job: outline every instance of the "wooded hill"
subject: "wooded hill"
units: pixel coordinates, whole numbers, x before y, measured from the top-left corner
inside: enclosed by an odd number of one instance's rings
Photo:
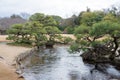
[[[6,30],[10,28],[13,24],[18,24],[22,23],[22,24],[26,22],[27,20],[24,19],[19,16],[12,15],[11,17],[1,18],[0,21],[0,34],[6,34]]]

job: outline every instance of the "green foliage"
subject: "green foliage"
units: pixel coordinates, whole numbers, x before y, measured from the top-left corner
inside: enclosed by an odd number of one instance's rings
[[[36,13],[31,16],[26,24],[16,24],[14,25],[7,31],[9,35],[8,39],[12,40],[17,43],[23,43],[30,44],[35,43],[36,46],[40,46],[45,44],[49,42],[56,42],[57,39],[61,40],[64,43],[69,43],[73,40],[71,38],[67,37],[60,37],[60,35],[58,35],[62,32],[58,29],[60,29],[66,32],[67,33],[73,34],[74,33],[76,37],[75,43],[74,43],[73,47],[71,47],[72,50],[76,50],[80,48],[82,48],[84,49],[88,47],[92,47],[98,44],[104,44],[108,42],[110,41],[108,40],[113,40],[118,42],[118,41],[120,37],[120,28],[119,19],[118,19],[120,16],[115,13],[117,13],[116,9],[113,8],[110,12],[97,11],[93,11],[93,12],[88,9],[85,13],[85,11],[80,13],[79,16],[73,15],[72,17],[65,19],[60,18],[62,17],[57,16],[53,16],[45,15],[41,13]],[[104,39],[99,41],[100,38],[107,35],[109,36],[109,39]]]
[[[114,22],[118,22],[117,18],[112,14],[106,14],[108,15],[104,16],[103,21],[109,21]]]
[[[66,27],[62,26],[58,26],[59,30],[64,31]]]
[[[31,45],[33,43],[35,43],[35,45],[40,46],[40,45],[45,43],[46,39],[45,37],[47,36],[43,35],[47,32],[46,31],[43,27],[43,25],[38,22],[34,21],[35,22],[29,22],[24,25],[18,24],[13,25],[13,27],[12,28],[8,30],[9,35],[8,39],[12,40],[16,43],[23,43]]]
[[[74,40],[72,38],[68,37],[65,37],[60,35],[57,37],[58,41],[59,42],[65,44],[71,44]]]
[[[79,50],[79,46],[81,46],[77,43],[73,43],[70,47],[70,51],[71,53],[76,52],[80,51]]]
[[[13,27],[7,31],[9,35],[8,39],[10,39],[14,41],[16,43],[23,43],[32,45],[33,44],[38,47],[44,45],[48,42],[54,42],[56,37],[58,36],[56,35],[61,33],[61,32],[56,26],[57,24],[55,20],[54,20],[52,16],[45,15],[40,13],[36,13],[32,15],[29,20],[30,20],[30,21],[23,25],[21,24],[17,24],[13,25]]]
[[[46,44],[47,42],[47,37],[45,35],[41,34],[34,34],[35,38],[35,40],[34,41],[36,46],[41,46]]]
[[[41,24],[37,21],[34,21],[27,23],[25,27],[29,27],[27,28],[31,31],[28,32],[32,32],[32,34],[38,33],[43,34],[47,33],[46,32],[44,28],[43,29],[43,24]]]
[[[100,41],[93,41],[95,42],[91,42],[90,46],[94,47],[99,44],[102,44],[104,42]]]
[[[104,22],[95,23],[92,28],[90,32],[90,35],[93,36],[100,36],[106,34],[107,30],[108,32],[108,28],[110,25],[111,27],[110,22],[106,22],[108,21]]]
[[[80,23],[87,26],[91,26],[95,23],[101,21],[104,16],[104,13],[101,11],[95,11],[93,12],[83,12],[80,16],[81,20],[80,18]]]
[[[52,15],[51,17],[55,20],[58,26],[59,26],[61,21],[62,21],[62,18],[59,16]]]
[[[89,43],[85,40],[81,40],[80,43],[82,47],[89,45],[87,44]]]
[[[53,44],[57,41],[55,41],[59,35],[57,35],[61,33],[61,32],[57,27],[53,26],[46,26],[45,29],[47,33],[48,38],[47,36],[48,39],[47,44],[50,44],[48,43]]]
[[[108,28],[109,30],[109,34],[112,36],[120,37],[120,24],[116,23],[112,23],[110,27]]]
[[[60,34],[61,32],[57,27],[53,26],[46,26],[45,29],[48,35],[49,34]]]
[[[76,45],[77,43],[79,44],[79,48],[84,48],[84,49],[89,47],[93,47],[99,44],[105,44],[111,41],[112,40],[114,41],[112,42],[116,45],[117,45],[120,38],[120,31],[119,33],[120,29],[120,25],[119,23],[115,23],[114,21],[114,23],[110,21],[105,20],[107,21],[103,21],[93,24],[94,25],[90,28],[91,27],[81,26],[80,26],[75,29],[75,35],[77,39],[76,40]],[[107,35],[108,36],[104,39],[99,39],[105,36]]]
[[[46,16],[43,23],[44,26],[57,26],[57,23],[52,16]]]
[[[64,39],[64,44],[67,44],[73,41],[73,39],[69,37],[63,37]]]
[[[76,28],[75,29],[74,33],[77,34],[88,34],[89,32],[90,27],[89,27],[82,25]]]
[[[47,41],[47,37],[43,34],[46,34],[47,33],[45,29],[44,30],[42,23],[41,25],[38,21],[34,21],[27,24],[27,25],[29,28],[29,32],[32,32],[30,33],[31,37],[32,37],[36,38],[32,40],[33,44],[34,42],[36,46],[40,46],[45,44]]]
[[[116,41],[114,43],[114,44],[118,44],[118,40],[120,37],[120,24],[119,24],[117,19],[114,15],[110,14],[106,14],[106,15],[101,12],[84,12],[78,17],[80,17],[81,25],[75,28],[75,33],[74,31],[76,38],[76,44],[79,44],[79,46],[76,46],[82,49],[88,48],[89,47],[93,47],[97,45],[98,44],[105,44],[112,40]],[[106,35],[110,36],[105,39],[100,39],[101,37],[106,36]],[[87,27],[90,26],[92,27]]]
[[[94,24],[90,32],[91,36],[102,36],[106,34],[108,34],[112,36],[116,36],[119,35],[120,25],[120,24],[111,22],[109,21],[105,21],[103,22],[102,22]]]
[[[41,13],[36,13],[32,15],[31,15],[29,19],[31,21],[38,21],[42,23],[43,20],[44,22],[45,15]]]
[[[8,30],[7,33],[12,33],[17,35],[21,34],[21,32],[23,25],[21,24],[16,24],[12,25],[12,27],[13,29]]]
[[[73,34],[74,32],[74,28],[72,27],[68,27],[66,28],[67,34]]]
[[[36,21],[41,24],[42,24],[42,25],[41,29],[36,29],[38,30],[31,29],[35,31],[35,34],[34,32],[36,40],[38,41],[38,40],[41,41],[38,39],[42,38],[40,37],[42,36],[37,33],[41,33],[41,34],[47,37],[42,39],[44,40],[40,42],[42,42],[46,44],[48,43],[48,44],[52,42],[53,44],[55,42],[55,38],[58,36],[56,35],[61,33],[61,32],[56,26],[59,24],[57,22],[60,17],[56,16],[50,16],[39,13],[37,13],[33,14],[30,18],[30,21],[33,21],[31,22]],[[42,44],[38,42],[37,44]],[[36,26],[38,25],[33,25]],[[46,35],[43,34],[48,34]],[[40,26],[39,24],[38,26]],[[46,42],[43,42],[44,41]]]
[[[21,42],[21,37],[19,36],[23,34],[22,31],[23,25],[21,24],[14,24],[11,29],[7,30],[8,35],[9,33],[9,38],[7,39],[14,40],[16,42]],[[11,36],[11,34],[12,34],[12,35]]]
[[[29,19],[31,21],[37,21],[41,24],[43,24],[43,26],[56,26],[57,24],[57,23],[52,16],[45,15],[41,13],[36,13],[32,15]]]
[[[56,35],[61,33],[61,32],[56,26],[58,25],[55,19],[58,18],[58,17],[45,15],[40,13],[36,13],[34,14],[30,17],[30,21],[33,21],[31,22],[36,21],[43,26],[41,28],[41,30],[39,26],[39,29],[33,31],[35,31],[34,35],[35,33],[35,38],[37,41],[36,40],[37,44],[36,42],[37,46],[39,43],[41,46],[42,42],[43,44],[47,44],[48,42],[48,44],[52,42],[53,44],[55,42],[55,38],[58,36]],[[43,35],[38,34],[40,33]],[[34,24],[33,26],[35,26]],[[45,35],[46,34],[48,35]],[[44,40],[41,40],[42,39]],[[41,42],[38,42],[39,41]]]

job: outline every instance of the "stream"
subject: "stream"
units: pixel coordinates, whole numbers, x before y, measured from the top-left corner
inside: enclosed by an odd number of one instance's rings
[[[80,56],[81,53],[74,54],[70,54],[68,51],[68,47],[62,46],[57,46],[53,49],[47,49],[43,51],[40,51],[35,53],[30,57],[25,60],[22,64],[24,67],[22,75],[25,79],[26,80],[120,80],[120,71],[116,69],[115,68],[114,66],[107,64],[100,64],[98,65],[98,69],[96,69],[94,65],[90,64],[84,63],[81,57]]]

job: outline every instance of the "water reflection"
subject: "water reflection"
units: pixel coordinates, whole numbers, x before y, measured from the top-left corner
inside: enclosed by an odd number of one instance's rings
[[[117,79],[119,80],[120,78],[120,72],[113,67],[114,66],[99,64],[101,65],[97,65],[97,69],[94,65],[86,64],[84,64],[81,57],[80,58],[79,54],[69,54],[68,50],[67,52],[67,47],[57,47],[54,49],[47,49],[41,52],[37,52],[30,58],[26,61],[29,61],[29,65],[31,66],[26,66],[25,70],[24,68],[24,72],[23,76],[25,77],[25,80],[104,80]],[[114,72],[114,75],[111,73]]]

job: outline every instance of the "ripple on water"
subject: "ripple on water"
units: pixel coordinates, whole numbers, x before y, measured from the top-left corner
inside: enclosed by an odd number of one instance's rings
[[[52,58],[44,58],[46,62],[43,64],[37,64],[31,67],[27,67],[24,71],[23,77],[24,75],[25,79],[26,80],[108,80],[111,76],[111,75],[103,73],[97,70],[93,70],[91,74],[91,69],[93,68],[93,64],[92,66],[84,64],[82,58],[78,56],[80,55],[74,54],[71,55],[67,50],[67,47],[57,47],[53,50],[54,49],[49,49],[43,52],[44,53],[37,54],[40,56],[42,54],[43,57],[43,54],[48,55],[47,57],[52,56]],[[112,68],[108,68],[108,73],[113,72],[115,72],[116,75],[117,73],[119,77],[120,73],[115,71],[114,69],[113,71],[113,66]],[[50,51],[50,55],[49,53]]]

